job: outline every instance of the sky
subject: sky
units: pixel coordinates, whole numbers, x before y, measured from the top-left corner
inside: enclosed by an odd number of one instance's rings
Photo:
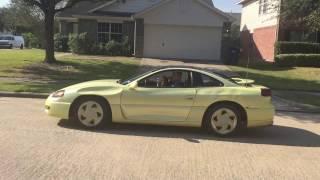
[[[224,11],[229,12],[239,12],[241,11],[241,7],[238,5],[235,4],[241,0],[213,0],[214,3],[216,7]],[[0,7],[6,6],[9,2],[11,0],[0,0]]]

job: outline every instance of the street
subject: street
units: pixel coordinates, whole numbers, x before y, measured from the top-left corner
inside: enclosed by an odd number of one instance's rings
[[[320,179],[320,114],[284,113],[277,113],[275,120],[275,126],[266,128],[251,129],[235,137],[225,138],[220,138],[207,134],[196,128],[167,127],[134,125],[123,125],[117,124],[110,128],[100,131],[87,131],[79,129],[67,120],[61,120],[47,116],[44,111],[44,99],[5,98],[0,96],[0,179],[8,180],[15,179],[160,179],[279,179]]]

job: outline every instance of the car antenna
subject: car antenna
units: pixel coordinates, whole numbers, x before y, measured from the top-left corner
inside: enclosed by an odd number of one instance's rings
[[[253,48],[253,39],[251,37],[251,33],[250,36],[248,48],[247,58],[246,71],[246,77],[245,75],[246,82],[246,86],[248,86],[248,85],[247,81],[248,82],[249,75],[249,71],[250,59],[251,61],[250,57],[251,53],[251,49]]]

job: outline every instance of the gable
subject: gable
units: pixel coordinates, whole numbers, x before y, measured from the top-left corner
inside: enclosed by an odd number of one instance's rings
[[[212,8],[202,3],[197,0],[173,0],[169,1],[165,1],[160,5],[135,16],[137,18],[144,18],[144,24],[160,24],[173,25],[196,26],[205,26],[218,27],[222,27],[224,22],[229,20],[227,17],[222,15],[217,12]]]
[[[142,11],[147,8],[151,7],[157,4],[163,0],[126,0],[124,1],[118,1],[108,6],[99,9],[99,11],[106,11],[119,12],[136,13]]]

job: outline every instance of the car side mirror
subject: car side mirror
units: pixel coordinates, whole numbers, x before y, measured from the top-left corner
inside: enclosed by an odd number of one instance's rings
[[[138,87],[138,83],[135,81],[129,84],[129,88],[130,90],[134,90]]]

